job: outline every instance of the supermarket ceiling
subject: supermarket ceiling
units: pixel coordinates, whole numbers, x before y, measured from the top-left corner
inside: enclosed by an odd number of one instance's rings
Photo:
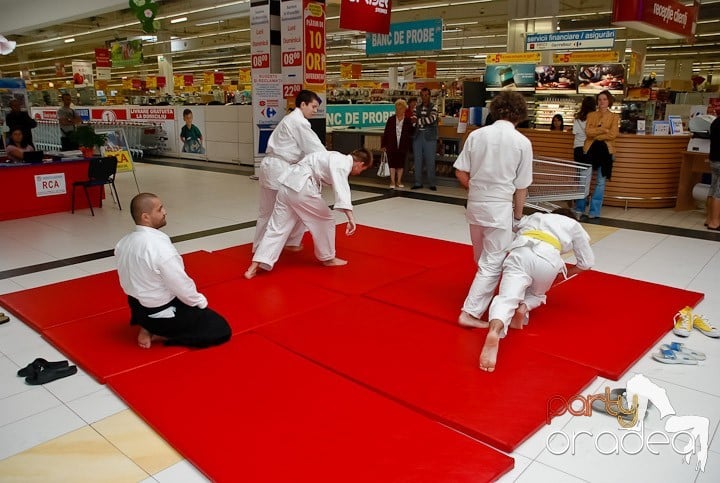
[[[157,56],[171,54],[175,73],[200,73],[217,68],[233,78],[239,68],[249,66],[249,0],[167,0],[160,3],[158,15],[162,28],[156,36],[143,35],[141,26],[125,2],[103,0],[107,8],[60,20],[59,24],[35,25],[11,30],[6,24],[0,34],[18,43],[13,54],[0,57],[0,71],[4,77],[16,77],[21,69],[30,71],[32,81],[56,81],[55,62],[70,64],[72,60],[94,60],[94,49],[114,40],[143,38],[145,62],[137,67],[113,70],[113,84],[120,82],[122,76],[134,77],[157,74]],[[338,78],[340,61],[362,63],[363,78],[387,78],[388,67],[411,65],[420,57],[438,61],[438,78],[447,79],[478,75],[484,72],[484,56],[489,53],[505,52],[507,48],[508,4],[507,0],[393,0],[392,22],[442,18],[444,27],[442,52],[427,54],[418,53],[365,56],[365,33],[339,29],[339,0],[327,0],[327,72],[330,80]],[[720,68],[720,0],[702,0],[695,42],[690,44],[683,40],[661,39],[633,29],[619,28],[616,33],[616,49],[624,49],[631,42],[648,42],[645,74],[654,71],[662,78],[665,62],[670,59],[687,59],[693,63],[693,70],[703,75]],[[559,31],[611,28],[612,0],[560,0],[560,10],[557,18]],[[18,0],[0,0],[0,10],[24,8]],[[51,17],[62,17],[64,13],[59,11]]]

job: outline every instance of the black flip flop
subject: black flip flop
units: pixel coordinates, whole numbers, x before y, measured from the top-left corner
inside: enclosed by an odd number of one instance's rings
[[[44,367],[39,371],[36,374],[26,377],[25,382],[29,385],[42,385],[77,373],[77,366],[68,366],[66,367],[61,367],[50,369]]]
[[[50,362],[42,358],[36,358],[33,362],[29,364],[24,368],[17,371],[17,376],[22,377],[29,377],[41,371],[44,366],[47,369],[53,369],[65,367],[69,365],[68,361],[64,360],[65,361]]]

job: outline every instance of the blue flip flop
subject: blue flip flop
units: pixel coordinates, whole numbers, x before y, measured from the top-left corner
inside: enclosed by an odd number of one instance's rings
[[[660,346],[659,352],[652,353],[652,356],[656,361],[668,364],[675,364],[696,365],[698,364],[698,360],[681,353],[672,350],[666,345]]]
[[[688,347],[683,343],[674,342],[660,346],[663,348],[668,348],[673,351],[684,355],[699,361],[703,361],[706,359],[706,355],[702,352],[692,349]]]

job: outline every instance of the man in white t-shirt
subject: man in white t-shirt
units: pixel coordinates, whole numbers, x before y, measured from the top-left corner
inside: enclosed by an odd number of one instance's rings
[[[180,345],[192,347],[206,347],[223,343],[230,339],[232,332],[226,320],[208,307],[207,299],[197,291],[194,281],[186,274],[183,261],[168,236],[159,229],[166,225],[166,211],[160,199],[152,193],[140,193],[131,200],[131,213],[136,225],[135,231],[122,238],[115,247],[120,284],[126,294],[131,311],[131,324],[141,326],[137,340],[140,347],[149,348],[153,341],[164,341],[166,345]]]
[[[482,323],[479,319],[488,307],[499,279],[506,250],[512,240],[513,219],[521,219],[528,186],[532,183],[532,147],[530,141],[514,127],[527,117],[527,106],[521,94],[509,91],[502,91],[495,96],[490,106],[490,113],[496,121],[491,125],[478,129],[469,135],[458,158],[454,164],[456,175],[462,186],[468,190],[466,217],[469,224],[474,256],[478,269],[458,320],[461,326],[475,327]]]

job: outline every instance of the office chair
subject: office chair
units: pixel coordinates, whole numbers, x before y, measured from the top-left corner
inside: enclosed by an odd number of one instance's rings
[[[109,157],[93,158],[89,161],[88,172],[88,179],[80,181],[73,182],[72,201],[71,213],[74,213],[75,203],[75,192],[77,187],[81,185],[84,189],[86,198],[93,217],[94,211],[89,197],[88,188],[95,186],[100,187],[100,204],[102,204],[102,198],[104,191],[104,186],[108,184],[111,185],[111,195],[121,211],[122,208],[119,201],[119,197],[115,185],[114,180],[117,170],[117,159],[114,155]]]

